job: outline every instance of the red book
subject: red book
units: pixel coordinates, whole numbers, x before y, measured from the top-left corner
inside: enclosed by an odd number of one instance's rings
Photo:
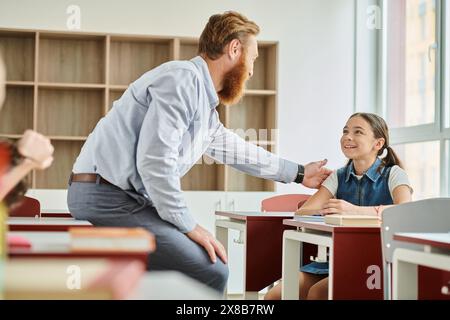
[[[7,238],[7,245],[9,249],[21,248],[25,248],[27,249],[32,247],[30,246],[32,246],[30,241],[24,237],[15,235],[8,235]]]

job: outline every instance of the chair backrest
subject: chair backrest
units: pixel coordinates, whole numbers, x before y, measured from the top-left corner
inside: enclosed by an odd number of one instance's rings
[[[393,256],[393,253],[396,248],[422,249],[420,245],[409,244],[392,240],[394,234],[400,232],[450,232],[450,198],[436,198],[434,199],[429,199],[413,202],[403,204],[384,210],[382,214],[382,233],[381,231],[383,260],[391,264]]]
[[[36,199],[30,197],[24,196],[22,201],[11,208],[9,212],[9,216],[14,217],[32,217],[39,216],[40,214],[40,202]]]
[[[285,195],[279,195],[269,198],[262,200],[261,207],[261,211],[272,212],[294,212],[306,202],[311,195],[299,194],[287,194]]]
[[[391,208],[385,209],[382,214],[381,238],[382,246],[384,285],[384,298],[388,300],[392,298],[391,291],[391,284],[392,280],[391,275],[391,267],[393,259],[393,253],[396,248],[406,248],[414,250],[422,250],[422,246],[393,240],[394,233],[403,232],[450,232],[450,198],[435,198],[402,204]]]

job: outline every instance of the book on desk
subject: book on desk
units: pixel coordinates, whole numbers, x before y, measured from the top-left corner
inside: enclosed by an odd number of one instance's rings
[[[324,222],[328,224],[342,226],[352,226],[373,227],[380,227],[380,222],[379,218],[374,216],[360,215],[333,214],[329,215],[325,215]]]
[[[372,227],[376,227],[380,226],[380,221],[378,217],[372,216],[361,215],[343,214],[331,214],[325,215],[319,214],[301,214],[297,212],[295,215],[294,219],[298,221],[309,222],[322,222],[326,224],[341,226],[351,226]]]

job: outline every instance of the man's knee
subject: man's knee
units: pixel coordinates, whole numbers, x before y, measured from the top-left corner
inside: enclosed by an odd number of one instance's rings
[[[224,263],[218,258],[217,262],[213,264],[212,273],[215,278],[220,282],[223,282],[225,285],[227,281],[229,276],[229,270],[228,265]]]
[[[223,292],[226,286],[228,280],[229,272],[228,265],[224,263],[218,258],[216,263],[211,263],[201,272],[206,284],[210,286],[219,291]]]

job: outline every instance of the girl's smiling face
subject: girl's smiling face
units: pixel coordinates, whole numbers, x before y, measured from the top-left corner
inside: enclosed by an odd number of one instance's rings
[[[340,141],[341,143],[341,150],[348,159],[355,160],[365,159],[371,157],[376,157],[379,151],[383,146],[385,142],[384,138],[376,139],[372,128],[366,120],[359,116],[355,116],[348,120],[343,130],[343,134]]]

